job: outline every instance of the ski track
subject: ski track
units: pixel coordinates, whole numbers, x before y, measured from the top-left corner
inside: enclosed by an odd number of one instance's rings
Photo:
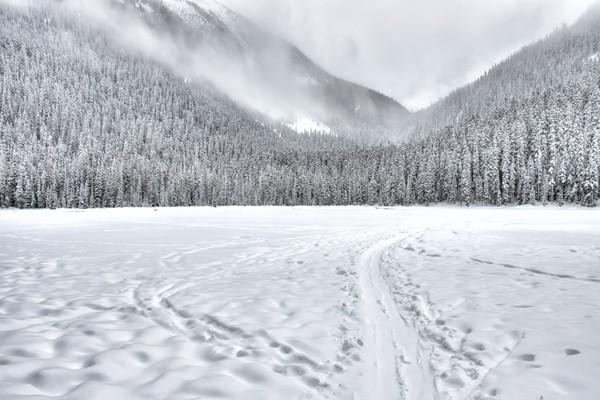
[[[567,274],[558,274],[542,271],[538,269],[522,267],[509,264],[496,263],[491,261],[478,259],[479,258],[471,258],[472,261],[478,263],[497,266],[509,269],[525,271],[526,272],[533,274],[545,276],[553,278],[577,280],[578,281],[596,283],[600,283],[600,279],[596,278],[582,278]]]
[[[514,333],[515,338],[505,344],[505,356],[495,362],[494,366],[488,365],[464,348],[467,335],[471,333],[471,327],[463,331],[446,326],[444,321],[439,319],[436,311],[427,294],[419,291],[419,285],[415,284],[408,275],[405,268],[393,255],[393,251],[405,251],[414,252],[414,246],[406,242],[419,242],[423,247],[417,256],[425,258],[433,255],[426,250],[424,236],[433,229],[429,228],[418,233],[393,242],[380,254],[381,264],[377,269],[383,268],[388,272],[379,277],[392,288],[389,294],[393,299],[391,306],[398,309],[404,323],[402,337],[413,337],[412,342],[404,348],[421,350],[408,359],[417,359],[418,370],[413,366],[407,368],[413,375],[417,374],[420,379],[411,379],[406,388],[405,399],[470,399],[474,393],[478,392],[481,383],[490,372],[508,358],[517,346],[519,332]],[[413,393],[422,388],[431,388],[431,390],[423,390]],[[440,256],[434,253],[434,259]],[[395,327],[401,326],[394,323]],[[457,304],[453,308],[461,306]]]
[[[363,298],[363,308],[366,321],[365,335],[368,345],[366,349],[367,383],[363,386],[370,389],[368,393],[363,393],[361,398],[396,399],[421,399],[425,400],[437,398],[434,383],[428,363],[428,356],[418,342],[416,333],[404,317],[398,312],[398,308],[382,275],[384,253],[391,247],[397,245],[411,234],[382,240],[365,252],[361,260],[361,286]]]

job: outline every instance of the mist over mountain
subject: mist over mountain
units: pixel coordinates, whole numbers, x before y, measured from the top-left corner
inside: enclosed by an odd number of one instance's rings
[[[110,35],[120,44],[131,50],[141,52],[148,58],[160,62],[177,75],[194,83],[211,85],[245,108],[259,113],[274,121],[280,121],[298,131],[315,130],[372,142],[384,141],[389,139],[383,135],[408,114],[405,108],[386,96],[364,87],[339,79],[320,68],[293,45],[260,29],[247,19],[213,0],[115,0],[83,2],[70,0],[66,2],[69,8],[82,12]],[[372,131],[375,125],[385,132],[372,135],[365,134],[365,125]]]
[[[402,125],[403,136],[407,137],[427,135],[434,131],[459,123],[475,115],[486,117],[498,110],[508,108],[518,100],[538,98],[550,88],[579,84],[584,86],[592,80],[597,70],[595,59],[598,50],[598,38],[600,30],[600,3],[597,3],[571,27],[563,26],[557,29],[549,36],[524,48],[490,69],[482,76],[475,81],[454,91],[450,94],[427,108],[412,114]]]
[[[64,0],[18,1],[1,0],[0,11],[0,207],[89,207],[219,205],[244,204],[270,205],[403,204],[442,202],[501,204],[568,202],[596,205],[600,192],[600,62],[600,14],[596,5],[572,27],[566,27],[513,55],[476,81],[421,112],[411,114],[394,101],[371,90],[337,78],[323,70],[292,45],[260,29],[241,16],[211,0]]]

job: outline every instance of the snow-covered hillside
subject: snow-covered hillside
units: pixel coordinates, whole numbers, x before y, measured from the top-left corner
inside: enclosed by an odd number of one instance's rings
[[[595,400],[599,392],[600,350],[598,305],[600,301],[600,215],[597,210],[546,208],[222,208],[25,211],[0,211],[0,398],[4,400],[45,399],[325,399],[552,399]]]
[[[185,14],[198,14],[194,7],[198,7],[207,12],[215,15],[221,18],[226,18],[230,11],[229,9],[218,2],[213,0],[160,0],[167,7],[172,9],[177,12],[182,12]]]
[[[235,31],[240,23],[238,15],[218,2],[213,0],[145,0],[143,4],[149,7],[162,5],[169,10],[196,29],[212,31],[221,31],[225,28],[230,29],[229,33],[234,34],[237,40],[243,40],[243,36]]]
[[[115,7],[101,19],[95,7],[101,1],[35,1],[48,7],[14,8],[0,1],[0,182],[0,207],[27,208],[226,205],[330,205],[369,204],[402,205],[442,202],[502,205],[506,204],[571,203],[593,206],[600,200],[600,85],[600,63],[592,61],[600,46],[600,8],[579,22],[524,50],[497,67],[471,87],[458,92],[430,110],[440,118],[439,130],[429,129],[427,123],[415,123],[425,136],[398,145],[356,146],[387,135],[379,125],[364,121],[361,113],[385,108],[385,98],[379,104],[374,93],[335,79],[321,70],[296,48],[247,24],[224,24],[220,13],[193,8],[201,3],[177,1],[189,12],[211,23],[215,35],[231,45],[232,55],[206,50],[204,25],[185,22],[185,13],[169,11],[156,0],[113,0]],[[339,130],[346,118],[297,111],[320,104],[311,100],[313,95],[358,117],[349,136]],[[70,9],[59,12],[52,4],[77,4],[90,19],[76,18]],[[273,105],[281,111],[280,118],[270,119],[253,110],[270,109]],[[235,30],[250,40],[247,46],[236,39]],[[463,104],[477,105],[482,112],[467,111]],[[300,135],[296,132],[318,132],[331,134]],[[296,89],[308,96],[295,96]]]
[[[190,55],[197,55],[217,70],[201,76],[241,105],[285,124],[293,124],[298,118],[306,118],[322,121],[329,125],[335,121],[337,130],[344,136],[357,137],[357,123],[368,123],[381,128],[368,141],[383,142],[384,127],[393,128],[408,115],[408,111],[394,100],[368,88],[343,80],[327,72],[318,66],[295,46],[271,33],[215,0],[120,0],[141,12],[154,28],[160,26],[168,33],[172,31],[182,34],[188,44],[202,42],[201,48],[194,45],[186,47],[182,55],[177,56],[178,64],[174,70],[183,69],[197,71],[199,61]],[[181,37],[177,36],[175,42],[179,43]],[[168,36],[159,31],[158,35]]]

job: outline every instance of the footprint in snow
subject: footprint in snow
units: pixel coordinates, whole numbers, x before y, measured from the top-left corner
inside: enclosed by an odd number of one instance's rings
[[[534,354],[523,354],[519,356],[518,355],[518,359],[523,360],[521,361],[531,362],[535,361],[536,357]]]
[[[581,353],[579,350],[575,349],[574,349],[568,348],[570,349],[565,349],[564,351],[567,356],[572,356],[577,355]]]

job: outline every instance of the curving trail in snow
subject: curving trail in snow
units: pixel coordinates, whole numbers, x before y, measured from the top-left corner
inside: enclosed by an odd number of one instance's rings
[[[391,247],[397,245],[411,235],[403,235],[382,240],[365,252],[361,260],[360,278],[363,302],[362,306],[365,320],[364,336],[366,344],[365,351],[366,381],[360,398],[432,400],[438,398],[435,388],[433,375],[429,365],[429,357],[426,350],[421,346],[416,332],[400,313],[382,273],[384,266],[383,255]]]
[[[3,400],[188,399],[375,399],[430,400],[562,399],[595,400],[600,387],[596,379],[600,367],[599,316],[596,309],[600,301],[600,214],[596,210],[546,208],[465,209],[455,208],[232,208],[218,208],[61,211],[0,211],[0,396]]]

